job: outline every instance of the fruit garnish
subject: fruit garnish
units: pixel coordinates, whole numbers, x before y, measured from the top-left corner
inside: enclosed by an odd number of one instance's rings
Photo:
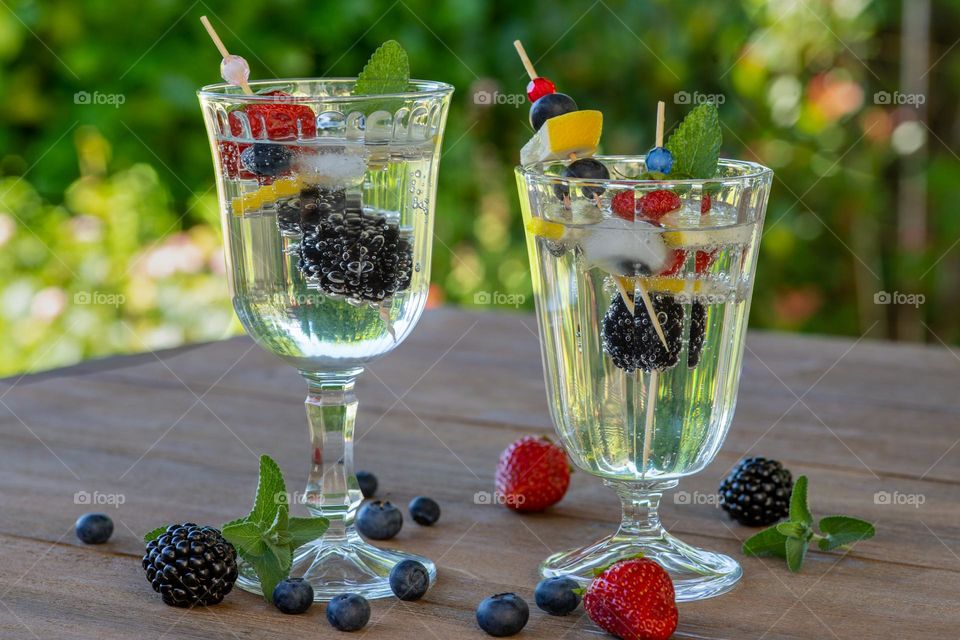
[[[240,215],[246,211],[258,210],[267,204],[275,201],[280,198],[296,195],[302,190],[303,184],[300,178],[295,176],[275,180],[272,184],[262,186],[255,191],[234,198],[232,202],[232,210],[235,215]]]
[[[647,372],[669,369],[677,364],[682,345],[684,318],[683,306],[668,293],[652,293],[650,297],[653,310],[657,317],[667,346],[660,339],[646,306],[630,298],[632,305],[628,305],[623,294],[615,294],[603,319],[601,333],[603,349],[617,367],[629,373],[641,369]]]
[[[274,177],[286,171],[290,168],[293,153],[284,146],[266,143],[254,143],[243,151],[240,155],[240,159],[242,166],[257,176]]]
[[[561,172],[560,177],[580,179],[607,180],[610,176],[609,171],[604,164],[593,158],[580,158],[565,167]],[[605,189],[601,186],[586,186],[581,188],[582,195],[587,198],[591,198],[601,195]],[[569,195],[567,184],[555,184],[553,193],[562,200]]]
[[[288,495],[282,473],[276,462],[266,455],[261,455],[260,460],[258,485],[252,510],[247,516],[227,523],[222,527],[222,536],[234,546],[239,554],[254,570],[260,581],[264,598],[272,603],[273,592],[278,583],[288,577],[292,562],[293,550],[322,536],[328,529],[329,521],[322,517],[289,517]]]
[[[686,261],[687,255],[686,251],[677,249],[672,250],[669,258],[667,264],[659,274],[660,276],[667,277],[677,275]]]
[[[591,620],[603,629],[619,638],[633,640],[667,640],[676,629],[678,622],[678,611],[675,601],[675,591],[669,574],[656,562],[647,558],[637,557],[619,561],[603,571],[591,582],[584,595],[583,604]]]
[[[744,225],[711,228],[693,229],[681,229],[664,231],[662,235],[664,242],[671,247],[692,249],[701,248],[712,251],[716,246],[739,245],[744,245],[750,242],[753,230],[748,226]]]
[[[402,46],[395,40],[387,40],[372,55],[357,78],[353,91],[356,95],[369,95],[399,93],[405,92],[409,86],[410,73],[408,56]]]
[[[526,222],[525,227],[528,232],[535,236],[554,241],[563,239],[566,230],[563,225],[540,218],[532,218]]]
[[[717,171],[722,135],[717,106],[713,103],[709,102],[699,105],[691,110],[670,137],[665,147],[673,156],[672,176],[677,177],[706,179],[714,177]]]
[[[716,251],[697,251],[695,258],[695,272],[698,274],[702,274],[706,273],[716,256]]]
[[[793,572],[800,572],[809,544],[815,541],[820,551],[830,551],[840,548],[848,550],[850,544],[871,538],[875,535],[875,527],[870,523],[860,519],[840,515],[823,517],[819,523],[819,534],[813,530],[813,516],[807,504],[807,477],[803,475],[797,479],[791,495],[788,520],[768,528],[749,538],[742,545],[743,553],[750,556],[765,557],[772,556],[785,559],[789,570]]]
[[[778,461],[761,457],[750,457],[740,461],[723,480],[718,491],[722,500],[721,507],[734,519],[745,526],[766,526],[779,521],[788,515],[790,495],[793,489],[792,474]]]
[[[616,193],[611,200],[611,209],[615,215],[630,221],[634,220],[636,213],[636,199],[633,191],[628,190]]]
[[[314,112],[309,106],[282,100],[293,96],[280,90],[270,90],[257,95],[281,98],[278,102],[248,104],[244,108],[231,111],[229,115],[229,123],[232,137],[251,137],[258,140],[268,139],[278,141],[316,137],[316,125]],[[249,123],[249,132],[244,130],[244,124],[241,114],[245,114],[246,119]]]
[[[704,192],[701,199],[700,209],[700,213],[705,214],[709,212],[711,208],[712,204],[711,198],[709,193]]]
[[[673,158],[670,151],[663,147],[655,147],[646,154],[646,167],[649,172],[656,172],[664,174],[669,174],[673,165]]]
[[[639,205],[639,211],[644,217],[654,221],[658,221],[664,216],[681,208],[682,204],[680,197],[675,192],[668,190],[656,190],[645,194],[640,200]]]
[[[601,111],[589,110],[581,110],[551,117],[521,149],[521,164],[566,159],[572,154],[579,156],[590,156],[596,151],[602,131],[603,117]]]
[[[534,130],[539,130],[547,120],[565,114],[577,111],[577,105],[571,97],[562,93],[555,92],[543,96],[531,105],[529,117],[530,123]]]
[[[546,95],[551,94],[556,92],[556,87],[554,83],[547,78],[543,77],[536,77],[528,82],[526,89],[527,95],[531,103],[535,102],[540,98]]]
[[[231,591],[238,576],[236,560],[237,553],[233,545],[222,537],[221,532],[213,527],[184,523],[155,529],[144,536],[146,547],[142,562],[148,581],[156,592],[160,593],[165,605],[181,607],[206,606],[219,603]]]
[[[570,475],[570,464],[565,452],[561,447],[544,437],[527,436],[514,442],[502,452],[498,462],[496,477],[496,492],[508,507],[516,511],[531,512],[541,511],[554,504],[563,498],[569,485]]]

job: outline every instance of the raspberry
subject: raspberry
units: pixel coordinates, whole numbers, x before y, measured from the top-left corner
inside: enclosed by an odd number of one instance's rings
[[[527,85],[526,89],[528,98],[531,103],[536,102],[536,100],[545,95],[551,94],[556,92],[556,87],[554,83],[547,78],[543,77],[537,77],[530,81]]]
[[[712,204],[711,198],[709,193],[704,193],[701,200],[700,211],[701,214],[705,214],[709,212],[711,208]]]
[[[674,192],[667,190],[657,190],[646,194],[641,199],[639,205],[640,212],[650,220],[657,221],[665,215],[680,208],[681,204],[680,197]]]
[[[659,275],[667,277],[677,275],[685,263],[687,256],[687,252],[681,249],[674,249],[666,265]]]
[[[614,196],[611,202],[611,207],[614,214],[624,219],[631,221],[635,220],[636,204],[635,197],[633,191],[621,191]]]
[[[715,258],[717,252],[713,251],[709,252],[705,251],[698,251],[696,252],[695,263],[695,270],[697,274],[702,274],[707,271]]]

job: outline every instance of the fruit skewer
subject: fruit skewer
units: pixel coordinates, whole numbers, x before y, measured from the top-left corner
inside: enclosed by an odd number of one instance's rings
[[[252,95],[253,93],[248,83],[249,75],[249,66],[245,59],[239,56],[231,55],[205,14],[199,18],[217,48],[222,55],[221,74],[224,80],[241,88],[245,94]]]

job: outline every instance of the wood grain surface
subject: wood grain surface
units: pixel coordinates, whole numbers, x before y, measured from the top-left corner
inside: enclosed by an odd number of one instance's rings
[[[681,604],[677,638],[960,638],[960,427],[960,357],[946,349],[843,339],[750,333],[736,417],[723,449],[710,468],[681,482],[678,493],[666,496],[662,517],[669,529],[689,542],[734,555],[744,566],[744,577],[734,592],[708,601]],[[193,521],[216,525],[247,512],[256,482],[257,455],[266,452],[278,460],[294,488],[305,479],[309,462],[302,400],[305,388],[294,370],[259,350],[246,337],[158,353],[94,361],[65,369],[0,381],[0,638],[217,638],[338,637],[318,605],[302,616],[284,616],[256,596],[234,591],[221,606],[187,612],[162,605],[140,569],[141,533],[163,523]],[[398,537],[386,544],[431,556],[439,566],[439,581],[421,602],[374,601],[372,622],[357,638],[483,638],[473,619],[477,602],[494,592],[515,591],[532,602],[531,622],[518,638],[603,638],[581,609],[566,618],[549,617],[532,606],[537,564],[549,553],[589,542],[614,530],[620,514],[614,494],[586,473],[576,473],[566,499],[543,514],[519,516],[500,507],[475,503],[475,494],[490,491],[500,449],[523,434],[551,431],[533,316],[438,310],[427,313],[409,341],[369,369],[358,385],[357,465],[379,475],[381,495],[403,504],[417,494],[431,495],[441,503],[444,516],[430,529],[408,521]],[[795,474],[808,473],[814,515],[844,513],[875,521],[878,535],[845,555],[811,552],[800,575],[789,574],[781,562],[742,557],[738,544],[753,532],[728,520],[711,498],[722,475],[745,453],[780,458]],[[109,512],[118,527],[107,545],[83,546],[73,535],[74,518],[91,509]],[[94,507],[80,503],[87,494],[123,504]]]

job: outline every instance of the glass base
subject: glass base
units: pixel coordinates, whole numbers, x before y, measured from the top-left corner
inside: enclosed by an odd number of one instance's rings
[[[300,547],[294,555],[290,577],[302,577],[313,585],[315,602],[325,602],[340,594],[349,593],[360,594],[369,600],[394,596],[390,588],[388,576],[394,565],[407,558],[422,563],[429,573],[431,587],[436,579],[436,565],[425,557],[399,551],[378,548],[366,542],[355,532],[337,541],[322,538]],[[239,576],[236,583],[237,587],[262,596],[260,583],[251,566],[238,558]]]
[[[586,585],[595,577],[594,570],[603,568],[615,562],[641,553],[664,567],[672,578],[678,602],[700,600],[720,595],[732,589],[742,575],[742,569],[735,560],[725,555],[708,551],[686,544],[661,529],[659,535],[638,537],[625,536],[618,533],[604,538],[589,546],[555,554],[547,558],[540,566],[540,573],[543,577],[568,576]]]

